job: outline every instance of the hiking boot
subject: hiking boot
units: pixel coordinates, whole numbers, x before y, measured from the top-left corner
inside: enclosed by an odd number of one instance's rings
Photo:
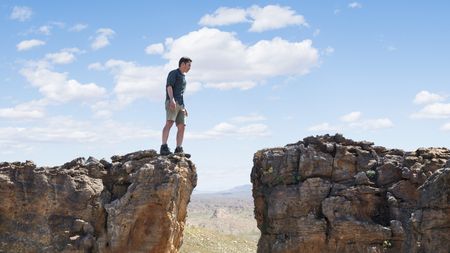
[[[184,153],[184,151],[182,147],[176,147],[175,151],[174,153],[178,155],[184,156],[185,157],[190,158],[191,156],[190,154]]]
[[[168,155],[172,154],[172,153],[167,145],[168,144],[164,144],[162,145],[161,146],[160,151],[160,155]]]
[[[180,146],[181,147],[176,147],[175,151],[173,152],[176,154],[183,154],[184,152],[183,148]]]

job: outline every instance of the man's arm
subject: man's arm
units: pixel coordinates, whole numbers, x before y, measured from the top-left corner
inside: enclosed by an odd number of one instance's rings
[[[176,106],[176,103],[173,96],[173,90],[172,86],[168,85],[166,86],[168,87],[166,87],[169,98],[169,107],[171,110],[175,110]]]

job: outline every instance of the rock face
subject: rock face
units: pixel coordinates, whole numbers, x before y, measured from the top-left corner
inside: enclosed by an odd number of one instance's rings
[[[450,150],[443,148],[423,148],[411,152],[374,146],[373,143],[352,141],[340,135],[330,136],[307,137],[303,141],[280,148],[260,150],[254,156],[254,164],[251,176],[255,209],[255,216],[261,235],[258,245],[258,252],[263,253],[295,252],[322,253],[326,252],[361,253],[390,252],[403,253],[450,253]]]
[[[121,252],[177,252],[181,245],[187,206],[193,189],[196,185],[197,177],[195,165],[189,160],[183,157],[175,156],[161,157],[152,149],[121,156],[112,157],[112,163],[102,160],[78,158],[59,167],[37,167],[32,162],[0,163],[0,252],[106,252],[110,253]]]

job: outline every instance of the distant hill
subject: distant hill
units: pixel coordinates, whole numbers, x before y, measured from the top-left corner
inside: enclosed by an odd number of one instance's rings
[[[252,195],[252,186],[249,184],[239,186],[223,191],[208,193],[194,193],[191,197],[191,201],[188,206],[185,235],[183,241],[183,245],[180,252],[192,253],[196,252],[201,253],[206,252],[211,253],[218,252],[256,252],[256,246],[260,233],[257,228],[253,213],[254,207]]]
[[[233,188],[222,191],[212,192],[196,192],[194,191],[193,195],[205,197],[218,197],[225,196],[230,197],[247,198],[251,198],[252,200],[252,185],[250,184],[245,184],[247,185],[242,185],[234,187]],[[195,198],[195,196],[192,197]]]

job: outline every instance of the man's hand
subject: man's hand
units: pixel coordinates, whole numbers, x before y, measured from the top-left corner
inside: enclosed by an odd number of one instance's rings
[[[172,99],[170,99],[169,105],[169,109],[173,111],[176,109],[176,103],[173,97]]]
[[[188,118],[188,112],[186,108],[184,108],[184,110],[183,110],[186,118],[187,116]]]

